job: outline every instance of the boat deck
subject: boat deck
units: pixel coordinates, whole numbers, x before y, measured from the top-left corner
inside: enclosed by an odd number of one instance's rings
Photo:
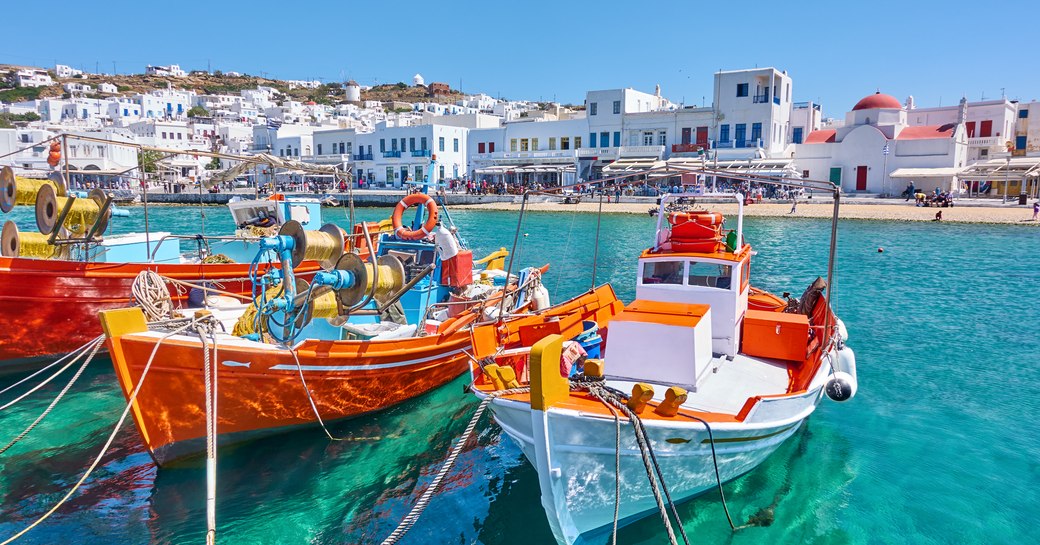
[[[737,415],[749,398],[754,396],[783,394],[787,392],[789,385],[788,365],[783,362],[750,357],[742,354],[737,354],[732,361],[726,356],[715,355],[711,362],[711,370],[695,391],[685,385],[678,385],[688,390],[688,400],[681,406],[690,410]],[[637,381],[624,379],[612,378],[608,374],[607,385],[627,393],[632,391],[632,387]],[[654,401],[659,402],[664,399],[665,391],[673,384],[654,384]]]

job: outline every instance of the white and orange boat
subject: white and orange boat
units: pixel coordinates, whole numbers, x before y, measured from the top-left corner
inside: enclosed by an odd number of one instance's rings
[[[826,394],[838,402],[852,398],[856,389],[855,358],[843,326],[831,309],[822,279],[813,284],[796,304],[751,287],[752,246],[742,243],[742,197],[735,196],[740,206],[736,229],[724,231],[720,214],[707,212],[675,212],[660,217],[653,245],[639,256],[635,299],[601,328],[603,358],[586,360],[583,373],[565,373],[560,360],[564,342],[584,330],[573,319],[569,328],[543,329],[541,334],[507,338],[483,327],[475,330],[478,364],[471,365],[474,392],[482,399],[489,397],[495,420],[520,447],[537,472],[543,506],[556,539],[562,544],[602,543],[614,528],[666,509],[667,499],[654,494],[647,478],[666,484],[672,501],[679,502],[711,490],[755,468],[800,428]],[[642,440],[625,430],[619,440],[615,411],[626,430],[631,422]],[[500,396],[497,391],[528,386],[530,391]],[[654,464],[643,462],[647,451],[651,451]],[[661,209],[673,198],[665,195]]]
[[[504,253],[493,254],[490,269],[474,271],[472,253],[461,246],[454,232],[436,223],[437,207],[429,196],[419,193],[407,197],[394,215],[394,231],[381,234],[376,254],[367,262],[350,252],[338,257],[324,252],[330,247],[322,234],[304,233],[290,222],[277,236],[262,239],[261,246],[279,255],[283,266],[256,279],[257,299],[250,305],[231,305],[211,309],[228,333],[216,332],[205,343],[191,332],[169,336],[166,328],[149,328],[140,309],[130,308],[100,313],[117,378],[132,407],[132,414],[146,446],[159,466],[202,451],[207,445],[205,355],[208,350],[214,364],[217,416],[216,439],[223,444],[378,411],[450,382],[467,371],[472,344],[471,326],[482,321],[499,321],[504,331],[517,331],[528,322],[540,324],[549,317],[564,315],[592,319],[618,304],[609,287],[594,291],[550,308],[538,269],[526,269],[516,276],[500,270]],[[316,274],[310,284],[292,279],[293,265],[321,253],[336,265]],[[408,204],[421,204],[411,230],[402,225],[401,214]]]

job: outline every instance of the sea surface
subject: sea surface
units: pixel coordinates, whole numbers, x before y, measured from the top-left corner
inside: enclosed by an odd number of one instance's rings
[[[766,507],[774,515],[773,524],[730,532],[716,494],[707,494],[679,507],[690,541],[703,544],[863,544],[1040,543],[1040,423],[1040,231],[1012,226],[841,221],[834,301],[858,356],[859,390],[856,399],[841,405],[825,400],[804,427],[757,469],[726,485],[726,496],[738,525]],[[463,394],[464,377],[445,387],[377,415],[335,424],[332,433],[351,439],[331,443],[318,427],[222,449],[219,454],[218,541],[225,543],[292,544],[378,543],[394,528],[431,479],[475,408],[475,399]],[[17,542],[29,544],[182,544],[205,542],[205,469],[201,462],[157,471],[129,422],[93,476],[55,515]],[[540,504],[536,475],[516,445],[487,420],[404,543],[505,544],[554,543]],[[32,434],[0,457],[0,542],[32,522],[67,491],[97,454],[125,404],[107,359],[101,358]],[[757,250],[752,266],[753,283],[772,291],[799,294],[818,275],[825,275],[829,222],[794,218],[747,218],[746,237]],[[545,283],[556,302],[590,288],[597,217],[563,211],[529,214],[524,222],[518,259],[521,265],[552,264]],[[623,300],[632,299],[636,255],[652,241],[653,222],[643,215],[603,215],[595,282],[611,282]],[[458,211],[451,214],[476,256],[513,243],[516,212]],[[62,384],[53,385],[0,414],[0,444],[6,444],[45,409]],[[202,225],[201,209],[189,207],[150,208],[151,229],[194,235]],[[660,520],[653,516],[622,530],[619,544],[666,543]],[[204,208],[206,233],[227,232],[233,226],[224,208]],[[114,218],[112,232],[139,230],[143,227],[142,208],[132,206],[130,218]],[[358,209],[359,219],[385,219],[389,210]],[[325,210],[325,220],[347,225],[344,209]],[[35,227],[25,210],[14,211],[23,230]],[[0,390],[20,377],[0,377]]]

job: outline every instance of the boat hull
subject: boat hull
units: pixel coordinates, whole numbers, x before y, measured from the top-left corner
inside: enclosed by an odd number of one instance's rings
[[[318,413],[326,423],[384,409],[450,382],[468,369],[468,360],[463,351],[471,345],[467,331],[443,338],[427,337],[390,341],[346,342],[306,342],[298,349],[299,369],[290,350],[246,341],[220,339],[217,353],[218,433],[225,444],[318,423],[307,394],[313,400]],[[176,336],[166,340],[158,350],[134,404],[133,415],[143,439],[159,466],[205,450],[205,390],[202,346],[195,337]],[[139,382],[161,333],[123,337],[113,352],[113,363],[124,394],[128,397]],[[306,380],[306,388],[300,380],[300,368]]]
[[[391,340],[337,341],[305,340],[290,349],[225,335],[218,337],[217,366],[218,440],[223,444],[277,433],[294,427],[315,425],[320,419],[327,423],[381,410],[425,393],[451,381],[469,370],[473,336],[468,327],[426,336]],[[195,336],[177,335],[164,340],[162,331],[145,331],[113,335],[108,342],[116,376],[127,400],[141,383],[131,411],[144,443],[159,466],[199,452],[206,448],[204,354],[201,342]],[[508,318],[501,326],[501,334],[515,336],[522,325],[541,321],[545,315],[572,314],[589,318],[618,302],[611,289],[605,287],[529,316]],[[140,377],[153,359],[143,383]]]
[[[616,425],[613,418],[567,409],[532,410],[529,402],[513,399],[496,399],[492,404],[493,417],[510,438],[516,441],[538,473],[542,504],[555,537],[560,544],[604,543],[612,529],[615,498]],[[724,483],[753,470],[793,434],[813,411],[821,398],[821,387],[786,399],[781,410],[767,411],[771,418],[748,422],[711,423],[720,477]],[[704,424],[693,420],[675,421],[643,420],[650,442],[673,500],[681,502],[717,488],[710,440]],[[619,527],[656,513],[657,505],[647,479],[647,472],[630,423],[622,416],[620,460],[620,490]]]
[[[128,306],[131,301],[131,285],[140,271],[151,270],[165,277],[192,282],[219,281],[224,291],[250,295],[252,288],[248,278],[249,263],[211,264],[84,263],[80,262],[0,257],[0,370],[30,367],[36,362],[53,358],[72,351],[102,333],[96,314],[103,310]],[[175,306],[186,304],[187,294],[171,290]],[[299,272],[305,277],[317,270],[317,264],[305,263]]]

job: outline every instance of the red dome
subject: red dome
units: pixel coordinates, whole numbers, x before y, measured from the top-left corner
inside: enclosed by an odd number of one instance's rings
[[[862,99],[852,108],[853,111],[882,108],[889,109],[901,109],[902,105],[897,98],[890,95],[882,94],[879,91]]]

